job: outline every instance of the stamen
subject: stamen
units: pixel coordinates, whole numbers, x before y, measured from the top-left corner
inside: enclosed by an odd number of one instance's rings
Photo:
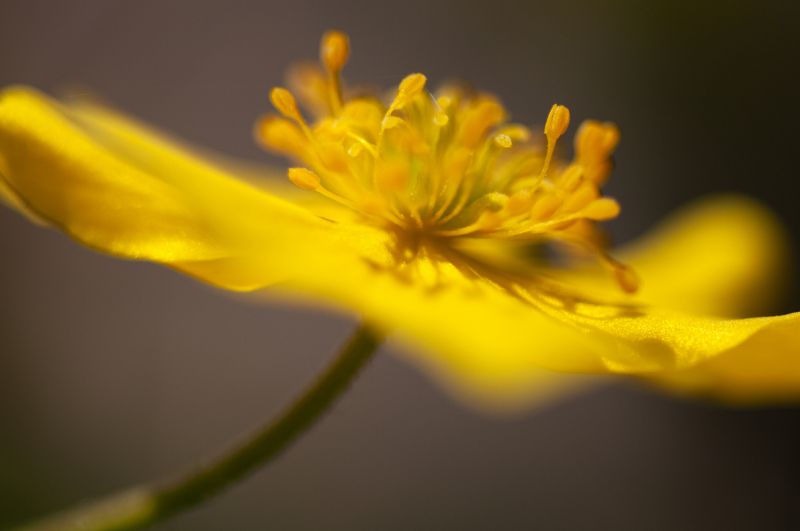
[[[545,159],[541,172],[542,177],[546,176],[555,148],[557,140],[565,133],[569,125],[570,117],[570,113],[568,107],[556,104],[552,106],[548,115],[544,129],[544,133],[547,141],[547,147]]]
[[[469,149],[475,149],[482,142],[487,131],[499,124],[504,117],[504,111],[501,105],[497,102],[491,99],[484,99],[476,104],[475,107],[467,111],[462,124],[460,134],[460,140],[463,145]]]
[[[495,135],[493,139],[495,144],[499,147],[506,149],[511,148],[513,144],[512,140],[510,136],[506,134],[499,134]]]
[[[392,116],[386,115],[382,122],[382,126],[384,130],[392,129],[404,123],[404,120],[401,118],[396,116]]]
[[[377,157],[377,152],[374,146],[364,138],[351,131],[347,131],[347,136],[355,141],[348,150],[348,154],[352,157],[357,157],[362,151],[362,149],[366,149],[373,157]]]
[[[468,225],[458,228],[443,230],[437,230],[436,235],[443,237],[454,237],[465,236],[479,232],[493,230],[499,227],[503,222],[503,218],[496,212],[488,210],[481,212],[476,221]]]
[[[322,63],[329,72],[340,72],[349,59],[350,48],[348,36],[342,32],[333,30],[324,34],[321,42],[320,55]]]
[[[404,121],[401,118],[392,116],[395,111],[401,109],[413,99],[425,86],[427,79],[423,74],[415,73],[407,76],[399,83],[397,94],[385,113],[381,123],[381,127],[379,131],[377,143],[376,143],[378,152],[380,152],[382,146],[384,134],[386,130],[395,127]]]
[[[290,91],[282,87],[274,87],[270,93],[270,99],[274,107],[284,116],[299,123],[305,123],[297,105],[297,103],[294,97]]]
[[[567,212],[576,212],[581,210],[591,203],[598,196],[598,192],[592,183],[587,181],[580,184],[575,191],[564,200],[563,209]]]
[[[634,293],[639,290],[640,282],[639,277],[633,269],[628,266],[617,261],[609,256],[604,254],[605,259],[607,260],[613,271],[615,279],[622,290],[630,294]]]
[[[558,180],[557,185],[558,189],[568,194],[572,193],[579,187],[583,180],[583,169],[580,165],[572,164],[563,171]]]
[[[397,235],[398,253],[410,253],[408,260],[430,251],[440,258],[451,252],[457,256],[457,237],[535,242],[550,239],[585,247],[611,270],[622,290],[633,293],[639,282],[631,269],[608,256],[595,224],[618,216],[621,206],[613,199],[601,196],[600,185],[611,169],[611,154],[619,140],[619,131],[611,123],[585,122],[576,135],[574,161],[554,163],[557,143],[569,127],[571,111],[563,105],[552,105],[544,125],[545,147],[530,142],[530,129],[508,121],[505,109],[495,97],[451,86],[435,95],[426,92],[427,78],[415,72],[400,80],[393,100],[387,103],[374,96],[364,95],[344,101],[340,73],[350,57],[349,43],[346,34],[334,30],[324,35],[319,49],[322,68],[314,67],[295,75],[306,83],[295,92],[316,119],[311,127],[305,120],[293,93],[282,87],[273,88],[269,97],[280,115],[260,120],[255,131],[260,144],[293,157],[299,166],[288,170],[288,179],[300,189],[314,191],[360,214],[366,220]],[[407,242],[425,242],[419,249],[404,248]]]
[[[527,212],[533,206],[533,194],[531,189],[524,189],[516,192],[510,196],[509,201],[506,207],[511,216],[516,216]]]
[[[392,105],[396,109],[400,108],[406,104],[419,94],[424,89],[427,79],[423,74],[415,73],[407,76],[400,82],[398,89],[398,93]]]
[[[596,221],[603,221],[615,218],[620,214],[620,206],[616,200],[606,197],[595,199],[595,200],[582,210],[581,213],[586,218]]]
[[[308,144],[305,136],[293,122],[276,116],[266,116],[257,123],[255,134],[260,144],[269,149],[301,159],[305,158]]]
[[[510,200],[509,196],[499,192],[490,192],[482,197],[480,200],[485,203],[487,211],[498,212],[507,207]]]
[[[449,153],[442,163],[442,171],[443,185],[435,190],[440,192],[436,197],[441,196],[442,200],[439,207],[432,216],[432,221],[439,222],[450,207],[461,189],[461,184],[466,177],[467,171],[472,161],[472,155],[471,151],[465,148],[460,148]]]
[[[322,38],[320,49],[320,59],[329,75],[329,103],[333,114],[338,115],[342,107],[342,88],[340,72],[348,60],[350,51],[349,40],[346,34],[338,31],[328,31]]]
[[[305,168],[297,167],[289,168],[287,173],[290,181],[296,186],[301,189],[316,192],[351,209],[357,209],[357,205],[351,201],[325,188],[321,183],[321,178],[315,173]]]
[[[321,179],[317,174],[305,168],[292,167],[288,169],[288,179],[296,186],[304,190],[315,191],[319,189],[321,184]]]
[[[594,161],[605,158],[615,149],[620,137],[619,130],[614,124],[604,123],[589,120],[582,123],[575,137],[575,146],[576,154],[579,159],[588,159]]]
[[[584,173],[587,178],[599,185],[603,184],[611,170],[610,156],[618,144],[620,136],[618,128],[614,124],[591,121],[585,121],[576,133],[575,144],[576,159],[584,168]]]
[[[530,130],[526,127],[521,125],[513,124],[508,126],[504,127],[500,130],[500,134],[507,135],[511,140],[518,142],[527,142],[529,139],[531,134]]]
[[[536,222],[540,222],[548,219],[562,206],[562,202],[556,195],[544,195],[537,200],[533,205],[530,216],[531,221]]]

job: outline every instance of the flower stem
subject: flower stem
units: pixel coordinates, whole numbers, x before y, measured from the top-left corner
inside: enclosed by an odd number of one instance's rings
[[[381,342],[382,337],[365,324],[361,324],[341,350],[336,358],[299,399],[292,404],[275,420],[218,458],[175,480],[131,489],[91,503],[18,529],[17,531],[117,531],[140,529],[196,505],[222,491],[226,487],[274,458],[307,429],[329,408],[348,386],[362,367],[369,361]]]

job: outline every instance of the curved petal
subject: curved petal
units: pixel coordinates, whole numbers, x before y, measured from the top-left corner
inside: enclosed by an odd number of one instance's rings
[[[679,210],[642,238],[616,251],[614,255],[633,268],[641,280],[641,288],[635,296],[623,298],[607,272],[598,270],[558,273],[559,279],[599,298],[672,309],[676,311],[723,317],[739,317],[763,314],[774,307],[788,276],[789,240],[780,223],[768,209],[752,199],[735,195],[724,195],[700,200]]]
[[[325,257],[307,264],[302,274],[263,293],[267,297],[280,296],[284,302],[302,301],[312,305],[323,303],[347,312],[363,316],[378,326],[395,333],[394,338],[411,348],[403,349],[404,354],[430,372],[459,398],[484,409],[509,411],[525,407],[555,392],[562,392],[584,383],[575,373],[595,374],[604,372],[604,367],[592,348],[593,338],[559,322],[485,281],[468,278],[452,266],[422,262],[415,271],[399,271],[383,268],[354,256],[339,255]]]
[[[121,257],[155,261],[185,270],[209,282],[231,289],[256,289],[286,275],[294,267],[289,263],[296,247],[322,245],[323,241],[343,239],[332,226],[305,210],[238,181],[183,151],[176,145],[114,112],[62,106],[30,88],[16,87],[0,93],[0,170],[6,202],[48,221],[87,246]],[[258,256],[259,270],[255,272],[249,264]]]
[[[649,378],[650,382],[668,390],[682,394],[706,397],[739,405],[800,400],[800,314],[794,314],[782,319],[775,319],[737,346],[722,355],[714,357],[705,362],[684,370],[665,372]]]
[[[764,314],[774,307],[788,276],[789,238],[774,214],[758,202],[744,196],[728,195],[700,200],[680,210],[644,238],[620,250],[619,257],[633,266],[642,279],[642,289],[638,300],[651,305],[700,314],[735,317]]]
[[[0,203],[4,204],[12,209],[17,211],[25,216],[31,221],[39,225],[44,225],[48,224],[30,209],[24,203],[10,187],[6,183],[6,181],[0,173]]]
[[[358,258],[341,256],[323,258],[304,267],[303,275],[277,287],[292,296],[299,292],[310,301],[325,300],[333,306],[365,315],[416,348],[409,350],[410,357],[430,370],[459,395],[481,405],[516,408],[539,396],[542,386],[551,384],[553,373],[622,374],[656,377],[698,367],[710,360],[737,359],[737,353],[745,351],[744,356],[760,356],[757,347],[767,338],[773,350],[770,355],[786,363],[796,363],[800,341],[800,314],[768,318],[730,320],[695,316],[647,307],[579,303],[568,306],[530,294],[530,298],[515,296],[491,283],[467,277],[454,267],[420,262],[415,270],[397,272],[377,267]],[[800,390],[800,370],[792,383]],[[783,336],[782,341],[768,339]]]

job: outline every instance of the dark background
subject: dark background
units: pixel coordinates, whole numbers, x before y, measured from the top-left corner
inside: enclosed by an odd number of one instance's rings
[[[800,242],[800,211],[797,207],[799,120],[797,78],[800,18],[789,2],[643,2],[369,1],[54,1],[0,0],[0,84],[27,83],[52,92],[78,82],[124,109],[196,143],[235,155],[269,161],[250,140],[253,119],[268,108],[267,94],[292,60],[315,57],[320,33],[331,26],[351,33],[354,52],[347,78],[389,86],[411,71],[424,71],[434,83],[456,76],[499,94],[520,122],[541,123],[553,101],[570,105],[575,121],[591,117],[616,121],[624,133],[609,193],[621,200],[625,214],[611,227],[620,241],[635,237],[684,201],[715,191],[740,191],[764,200],[784,219],[794,240]],[[387,347],[333,412],[277,462],[206,505],[157,528],[165,530],[393,530],[582,529],[727,530],[800,529],[800,409],[727,410],[673,399],[623,385],[595,391],[516,418],[497,419],[466,409]],[[310,379],[352,327],[352,320],[324,313],[246,303],[153,265],[115,261],[77,247],[61,235],[35,227],[4,208],[0,218],[0,526],[180,469],[210,454],[271,415]],[[782,310],[800,308],[797,290],[788,293]]]

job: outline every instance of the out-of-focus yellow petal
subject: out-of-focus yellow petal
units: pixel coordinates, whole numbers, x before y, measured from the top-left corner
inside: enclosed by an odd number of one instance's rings
[[[92,248],[126,258],[150,260],[171,265],[220,286],[233,289],[255,289],[285,276],[297,264],[290,264],[294,247],[323,245],[324,240],[340,243],[348,238],[329,224],[303,209],[236,180],[192,156],[142,126],[100,107],[65,107],[29,88],[10,88],[0,94],[0,171],[4,200],[22,211],[30,211]]]
[[[722,317],[761,315],[773,308],[787,279],[788,238],[773,213],[755,201],[742,196],[727,195],[700,200],[678,211],[642,238],[614,252],[614,256],[631,266],[641,280],[641,287],[634,297],[621,297],[617,286],[610,280],[607,272],[599,270],[556,273],[562,281],[602,300],[614,300],[663,308],[684,312]]]
[[[722,196],[698,201],[675,214],[647,237],[621,250],[618,254],[623,261],[632,265],[643,281],[638,300],[653,305],[694,313],[730,317],[761,315],[775,307],[775,302],[787,280],[788,238],[774,214],[754,200],[741,196]]]
[[[306,264],[300,276],[270,289],[265,295],[273,297],[278,293],[290,301],[303,300],[316,306],[321,303],[362,316],[378,326],[395,333],[393,337],[410,348],[402,351],[445,384],[456,396],[484,409],[514,410],[559,392],[563,392],[588,382],[573,373],[602,373],[606,370],[592,348],[593,338],[555,320],[499,290],[488,282],[466,278],[449,264],[436,268],[428,262],[421,263],[416,271],[397,272],[383,269],[356,257],[340,254]],[[431,283],[437,277],[441,283]]]
[[[19,212],[33,222],[40,225],[46,225],[47,223],[36,214],[32,210],[26,206],[13,190],[6,184],[6,180],[0,174],[0,203],[1,203]]]
[[[429,369],[462,397],[484,406],[505,408],[521,406],[541,396],[543,387],[561,383],[553,373],[604,374],[633,374],[651,378],[686,370],[715,359],[734,358],[739,351],[782,333],[787,341],[774,341],[775,355],[788,363],[796,354],[800,340],[800,316],[731,320],[692,316],[669,310],[581,303],[560,308],[555,302],[527,302],[485,281],[470,280],[453,267],[421,263],[417,269],[402,272],[383,270],[360,260],[338,256],[305,266],[304,275],[282,286],[287,292],[304,294],[311,300],[324,300],[338,307],[367,316],[415,347],[408,352],[413,359]],[[795,383],[800,389],[800,370]]]

